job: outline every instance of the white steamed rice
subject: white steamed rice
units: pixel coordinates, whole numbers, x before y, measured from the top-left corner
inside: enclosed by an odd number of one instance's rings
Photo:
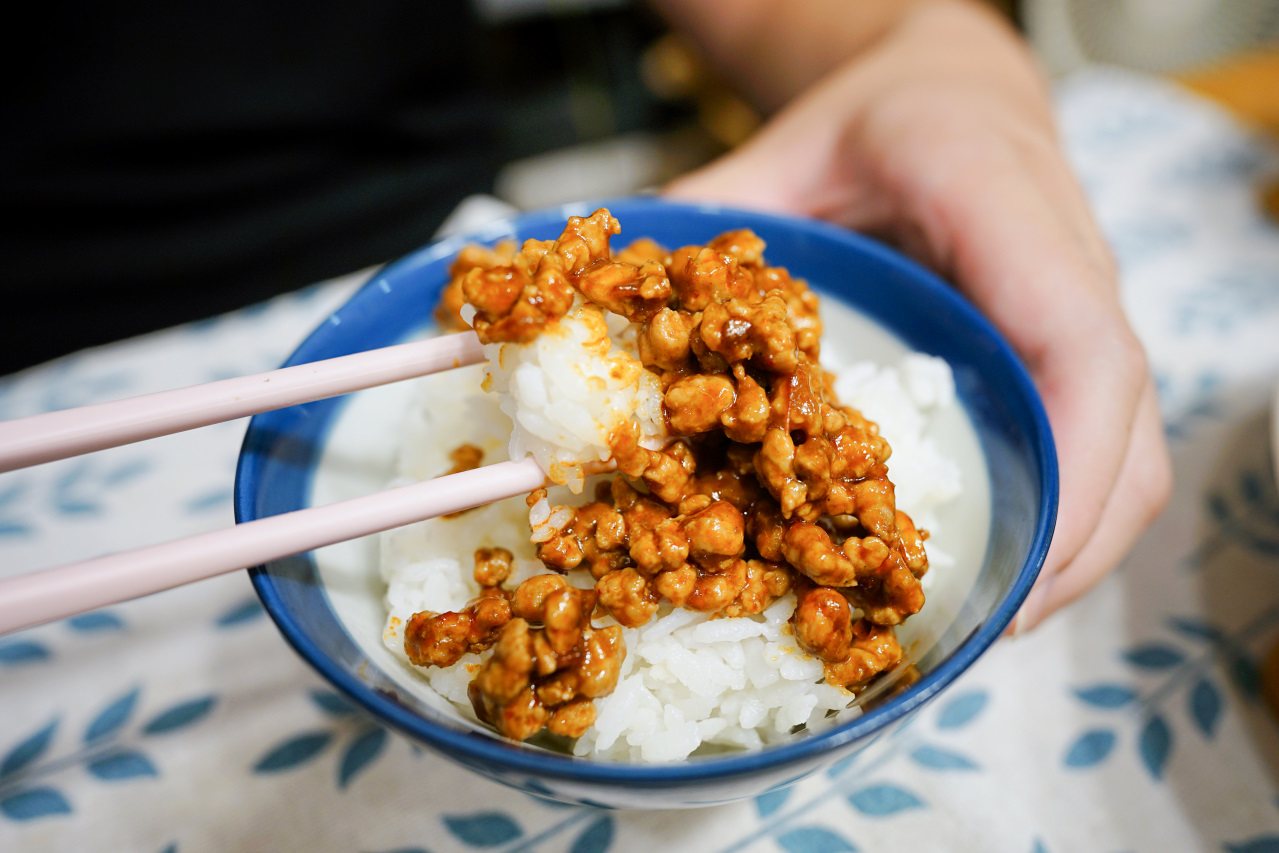
[[[501,397],[501,407],[512,425],[508,450],[511,459],[531,454],[554,483],[567,484],[575,494],[581,491],[585,476],[583,465],[609,459],[609,435],[627,420],[637,421],[644,446],[658,447],[665,433],[661,386],[657,377],[645,369],[636,356],[635,335],[638,327],[616,314],[605,312],[578,297],[571,311],[528,344],[503,343],[484,346],[489,366],[484,388]],[[463,312],[469,323],[474,311],[468,305]]]
[[[823,683],[821,662],[798,647],[787,624],[795,602],[789,594],[759,616],[727,619],[665,606],[658,618],[637,629],[624,629],[627,654],[616,690],[597,702],[597,723],[571,747],[574,755],[641,762],[678,761],[696,752],[756,748],[788,737],[800,726],[817,731],[858,713],[847,690]],[[615,323],[611,346],[599,320],[579,313],[559,332],[522,347],[493,347],[492,393],[482,393],[477,368],[453,371],[423,382],[424,397],[405,433],[400,471],[403,483],[436,476],[449,469],[448,451],[465,440],[484,448],[486,465],[529,450],[548,471],[559,465],[560,479],[582,492],[581,461],[607,458],[607,435],[623,418],[636,417],[645,436],[660,435],[661,395],[656,383],[635,385],[625,327]],[[529,511],[521,496],[476,509],[458,518],[431,520],[382,534],[381,571],[387,586],[384,643],[409,666],[403,647],[403,627],[415,612],[459,610],[480,591],[473,578],[475,548],[501,546],[516,554],[513,584],[546,571],[529,539]],[[953,377],[944,360],[909,354],[897,366],[823,364],[840,376],[835,388],[842,402],[855,406],[877,423],[894,450],[889,465],[899,505],[922,526],[936,531],[935,508],[959,495],[958,465],[942,456],[926,433],[931,415],[954,404]],[[483,657],[471,653],[452,668],[412,668],[431,688],[455,704],[462,715],[475,720],[466,689]],[[550,505],[582,502],[560,487],[535,512],[543,533],[557,521]],[[949,561],[929,542],[927,551],[934,569]],[[593,582],[588,572],[572,572],[569,581],[585,588]],[[582,342],[589,342],[591,358],[583,358]]]

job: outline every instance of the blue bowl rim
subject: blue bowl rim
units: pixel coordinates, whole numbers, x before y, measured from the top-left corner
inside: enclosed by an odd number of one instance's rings
[[[1013,385],[1029,410],[1031,447],[1038,461],[1043,496],[1029,553],[995,611],[952,654],[905,691],[840,726],[777,746],[653,765],[587,759],[534,749],[433,724],[394,700],[384,696],[328,658],[282,604],[267,565],[251,568],[250,577],[260,600],[288,643],[319,673],[374,716],[450,755],[535,776],[624,787],[695,783],[751,775],[802,762],[870,736],[919,709],[962,674],[1006,629],[1037,578],[1052,538],[1058,505],[1059,477],[1052,432],[1038,392],[1016,353],[989,321],[947,282],[889,247],[854,232],[817,220],[704,203],[675,202],[657,197],[642,196],[575,203],[524,213],[472,232],[435,241],[383,266],[344,305],[356,301],[383,278],[451,256],[466,242],[487,242],[495,233],[522,230],[551,216],[562,220],[608,206],[624,222],[625,211],[659,210],[750,218],[837,242],[876,257],[881,263],[905,269],[995,343],[1001,358],[1009,363]],[[250,421],[237,464],[234,507],[237,524],[253,519],[252,493],[248,486],[257,471],[254,453],[263,414]],[[327,330],[323,322],[291,354],[284,367],[315,360],[307,354]]]

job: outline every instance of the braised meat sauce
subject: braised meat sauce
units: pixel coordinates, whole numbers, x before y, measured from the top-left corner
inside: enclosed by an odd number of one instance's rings
[[[494,650],[470,683],[470,696],[477,714],[506,736],[521,741],[542,730],[578,737],[595,721],[594,699],[613,690],[626,652],[621,628],[643,625],[666,603],[731,618],[760,613],[789,591],[797,597],[791,624],[799,645],[823,662],[826,681],[856,693],[903,658],[894,629],[925,604],[920,582],[929,565],[922,542],[928,537],[896,506],[887,464],[891,450],[874,423],[839,402],[818,360],[822,327],[815,293],[785,270],[765,263],[763,241],[748,229],[724,233],[707,244],[667,250],[646,239],[611,253],[609,241],[621,228],[605,208],[587,217],[572,217],[558,240],[466,248],[458,255],[436,316],[445,327],[465,328],[458,311],[467,302],[476,309],[472,325],[483,343],[527,343],[569,311],[579,296],[636,323],[639,358],[661,381],[670,442],[657,450],[641,447],[634,427],[619,428],[609,439],[618,474],[598,484],[594,500],[572,509],[571,521],[537,546],[537,555],[551,572],[508,588],[513,555],[500,548],[475,552],[475,579],[484,591],[461,612],[415,614],[405,630],[405,649],[415,665],[448,667],[469,651]],[[570,572],[589,572],[594,588],[576,588],[564,578]],[[479,462],[460,449],[453,457],[458,466]],[[546,496],[541,489],[529,496],[530,507]],[[594,627],[605,614],[618,624]]]

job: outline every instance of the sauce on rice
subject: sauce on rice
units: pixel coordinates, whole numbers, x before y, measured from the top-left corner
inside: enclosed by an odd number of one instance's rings
[[[544,729],[578,738],[596,721],[593,700],[614,690],[626,651],[621,628],[645,625],[664,603],[729,618],[760,614],[789,591],[797,596],[791,623],[799,646],[822,661],[826,683],[857,693],[902,660],[894,628],[924,606],[920,579],[928,569],[923,532],[896,505],[886,463],[891,451],[874,423],[836,399],[832,377],[819,367],[821,327],[817,297],[803,282],[764,261],[764,242],[747,229],[725,233],[705,245],[666,250],[647,239],[611,253],[609,241],[621,228],[606,209],[570,219],[559,240],[463,249],[436,312],[443,325],[463,328],[462,306],[474,308],[472,323],[483,344],[530,344],[582,305],[623,317],[633,325],[639,360],[660,384],[668,439],[650,447],[633,419],[612,430],[607,444],[618,473],[598,486],[594,500],[577,507],[549,507],[544,489],[530,495],[538,557],[550,571],[508,589],[510,552],[477,550],[475,578],[484,591],[461,611],[416,613],[405,628],[405,651],[417,666],[453,666],[467,653],[492,649],[468,689],[476,714],[511,739],[524,740]],[[590,572],[593,588],[576,588],[562,577],[570,572]]]

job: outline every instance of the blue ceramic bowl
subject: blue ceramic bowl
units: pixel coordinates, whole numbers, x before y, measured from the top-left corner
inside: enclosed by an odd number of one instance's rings
[[[325,678],[387,726],[477,772],[527,792],[571,802],[626,808],[692,807],[754,796],[810,775],[856,753],[916,713],[964,672],[1005,630],[1036,577],[1048,547],[1055,518],[1058,483],[1052,436],[1036,391],[1015,354],[986,320],[945,282],[878,243],[822,223],[644,198],[606,202],[625,229],[621,241],[646,235],[669,247],[704,242],[726,230],[749,227],[766,240],[769,263],[786,267],[823,293],[825,304],[853,306],[867,323],[909,348],[944,357],[954,369],[958,397],[971,432],[979,474],[964,502],[986,504],[980,522],[967,522],[978,546],[956,571],[969,579],[930,615],[933,598],[916,619],[926,630],[909,645],[921,676],[915,684],[839,727],[754,752],[724,754],[670,764],[644,765],[585,760],[503,740],[404,688],[403,676],[369,650],[380,639],[342,617],[337,599],[363,596],[373,608],[378,597],[376,565],[361,567],[367,588],[336,590],[313,553],[254,568],[251,577],[264,605],[287,640]],[[424,330],[452,257],[464,242],[557,237],[567,216],[590,213],[594,205],[573,205],[494,224],[480,233],[432,244],[385,268],[299,347],[286,365],[310,362],[400,342]],[[359,400],[359,394],[260,415],[251,421],[241,454],[234,493],[237,522],[308,507],[334,427]],[[844,346],[859,333],[833,329],[828,319],[826,341]]]

